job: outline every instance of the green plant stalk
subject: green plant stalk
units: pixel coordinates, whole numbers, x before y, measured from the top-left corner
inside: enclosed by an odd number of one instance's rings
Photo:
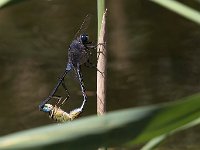
[[[100,31],[102,20],[103,14],[105,10],[105,0],[97,0],[97,8],[98,22],[98,38],[99,36]]]
[[[177,1],[171,0],[151,0],[151,1],[160,5],[180,15],[190,20],[199,24],[200,24],[200,12],[193,9]]]

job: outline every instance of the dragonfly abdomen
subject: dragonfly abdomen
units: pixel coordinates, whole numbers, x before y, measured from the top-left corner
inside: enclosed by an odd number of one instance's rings
[[[66,112],[60,108],[55,105],[56,106],[54,106],[50,104],[45,104],[44,108],[42,109],[46,112],[49,112],[49,117],[58,122],[64,122],[71,121],[78,117],[79,117],[80,113],[81,115],[82,109],[83,108],[78,108],[73,110],[69,113]]]

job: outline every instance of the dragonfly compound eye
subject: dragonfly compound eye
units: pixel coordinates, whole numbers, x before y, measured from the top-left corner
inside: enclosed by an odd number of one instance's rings
[[[84,44],[88,43],[89,39],[89,36],[86,34],[82,34],[81,36],[81,40],[83,44]]]
[[[51,112],[49,111],[53,110],[53,106],[50,104],[45,104],[43,108],[42,107],[42,111],[47,112]]]

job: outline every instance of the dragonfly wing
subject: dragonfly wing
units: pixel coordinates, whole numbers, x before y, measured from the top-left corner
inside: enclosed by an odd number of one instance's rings
[[[92,15],[91,14],[87,14],[84,20],[79,29],[75,35],[74,39],[75,39],[81,35],[83,32],[84,34],[89,25],[90,21],[92,17]]]

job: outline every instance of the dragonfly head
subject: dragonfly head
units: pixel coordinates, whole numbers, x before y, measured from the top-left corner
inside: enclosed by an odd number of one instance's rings
[[[43,108],[42,109],[43,112],[47,112],[47,113],[53,110],[53,105],[49,104],[45,104]]]
[[[86,34],[82,34],[81,33],[80,38],[83,44],[87,44],[89,41],[89,36]]]

